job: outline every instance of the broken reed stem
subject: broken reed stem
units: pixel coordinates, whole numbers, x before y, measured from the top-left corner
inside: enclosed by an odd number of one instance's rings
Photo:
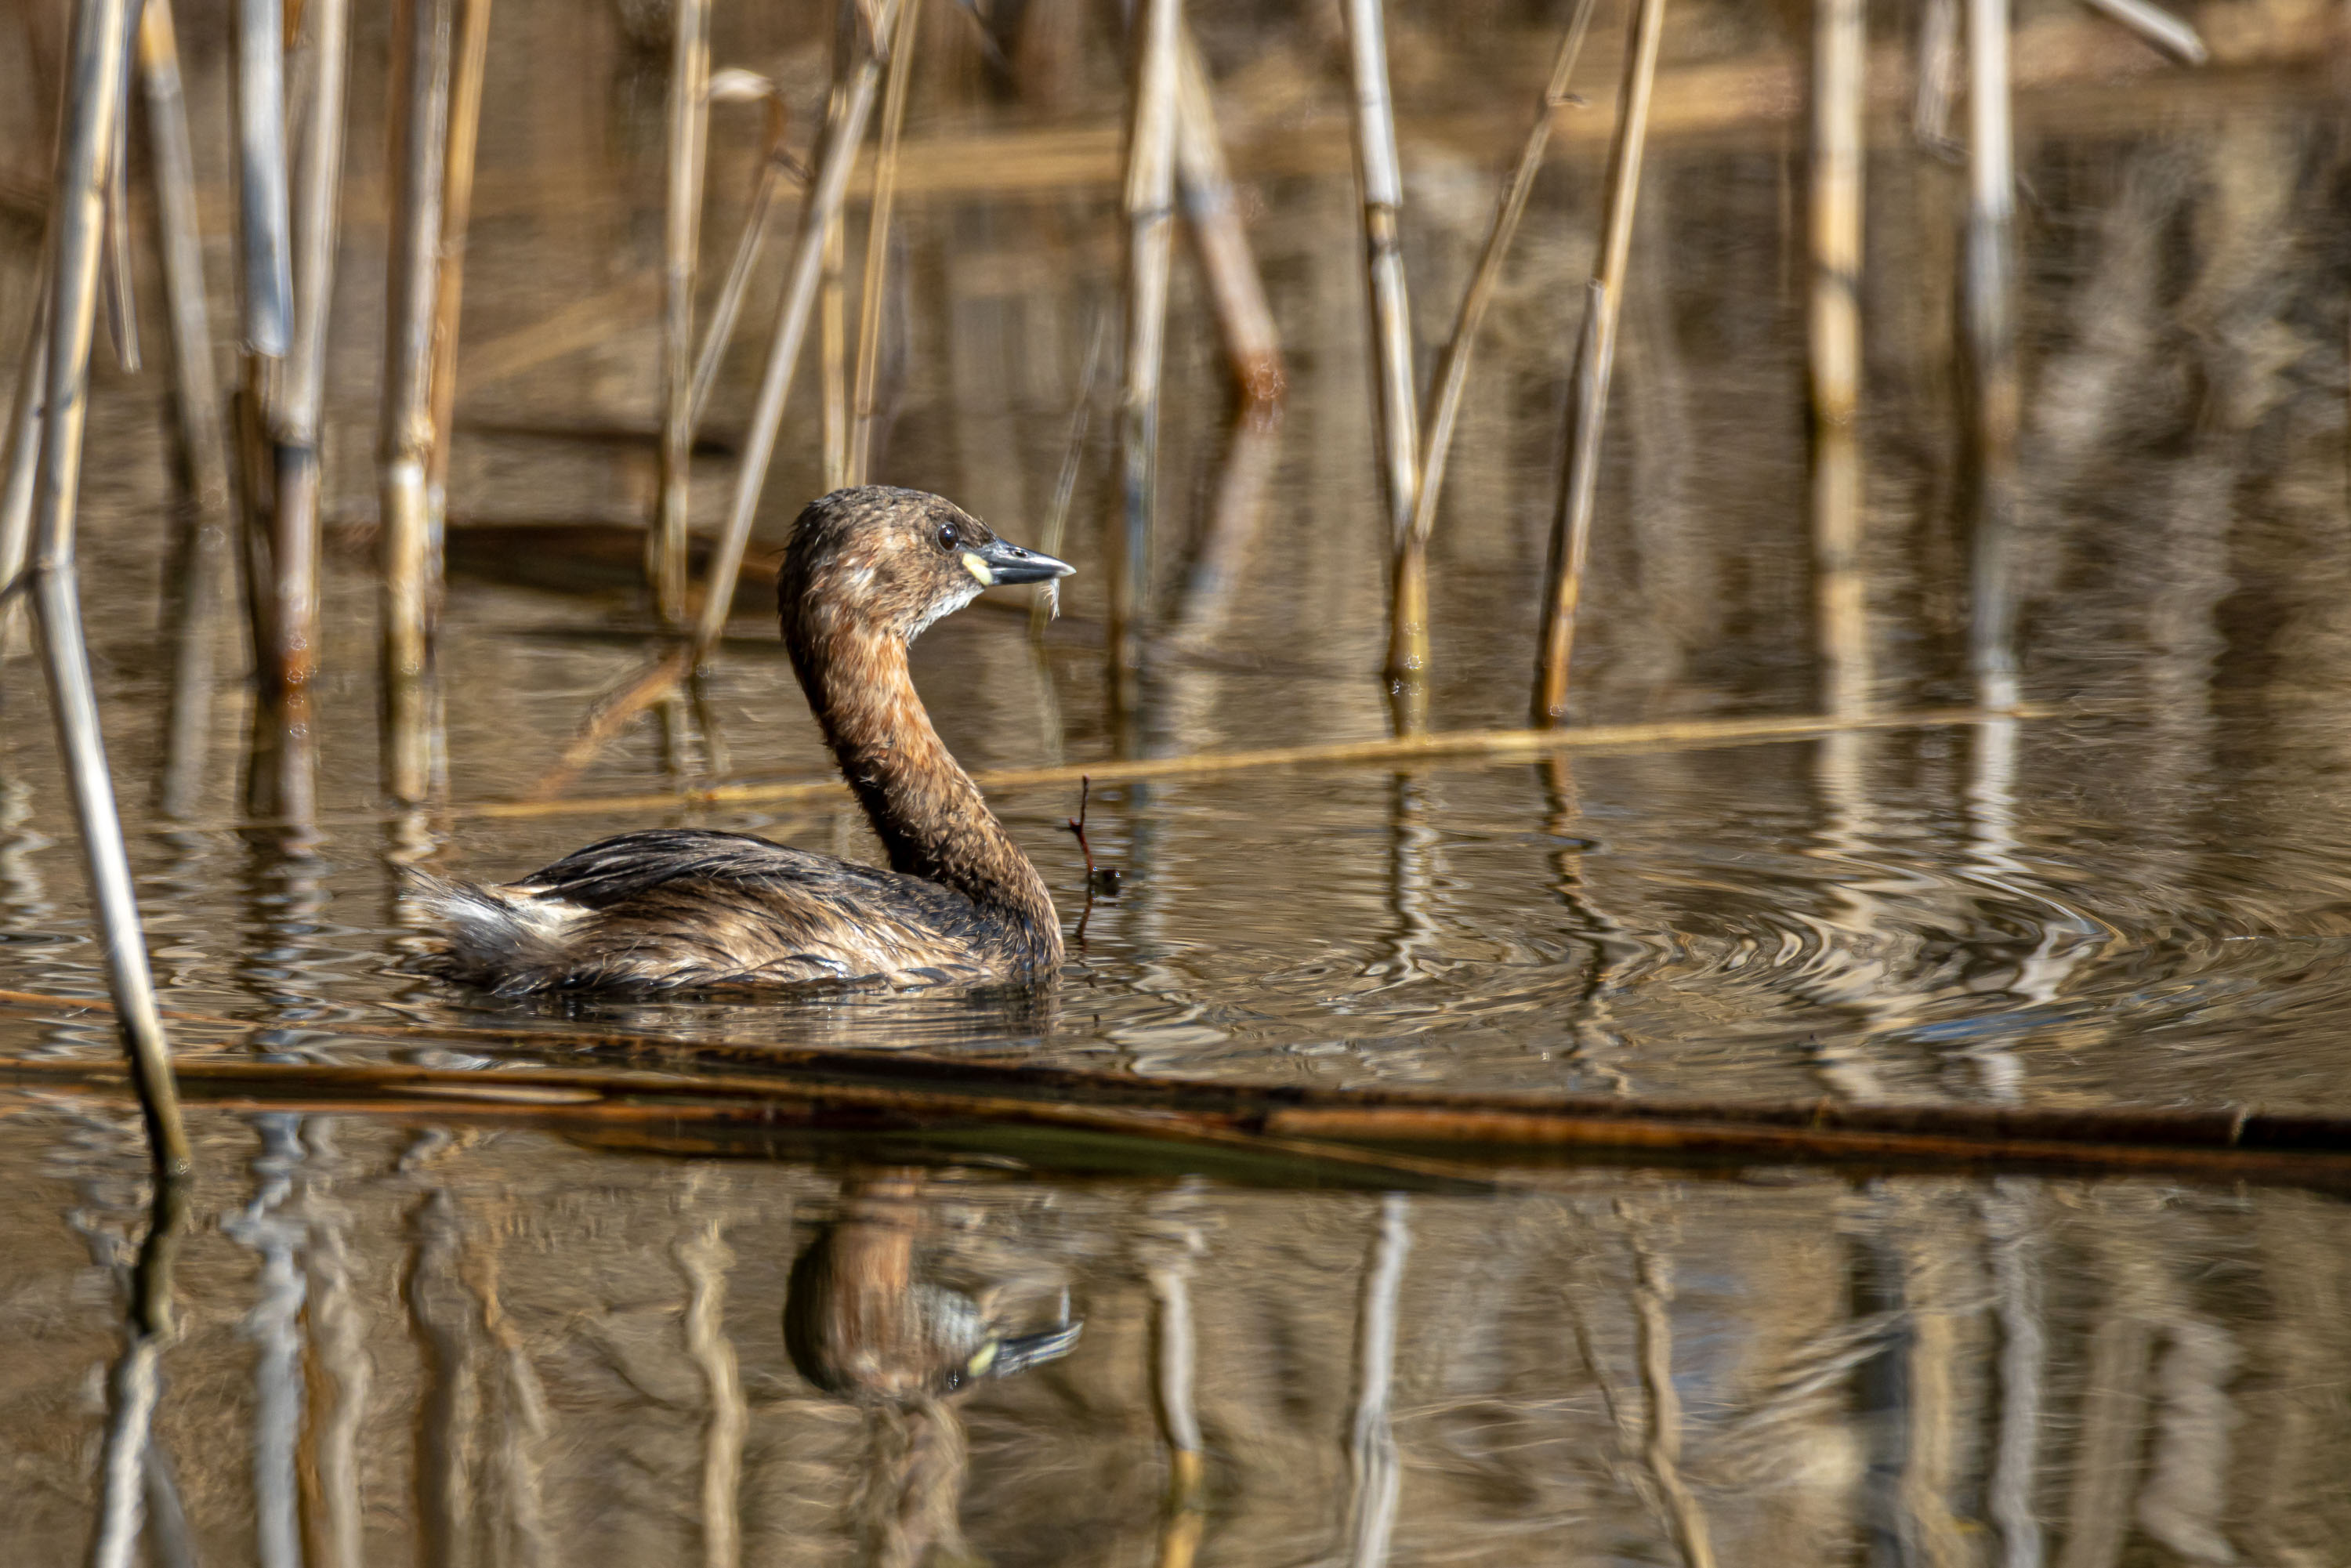
[[[1122,714],[1133,709],[1147,609],[1157,489],[1156,457],[1166,308],[1171,272],[1181,25],[1181,0],[1143,0],[1133,19],[1134,64],[1125,158],[1123,291],[1123,371],[1119,434],[1121,507],[1110,522],[1108,644],[1113,708]]]
[[[759,498],[775,450],[792,374],[815,303],[827,232],[839,221],[855,157],[871,118],[879,86],[881,61],[856,43],[856,27],[838,31],[840,90],[834,95],[819,143],[816,177],[807,190],[760,387],[731,499],[726,529],[714,551],[693,646],[695,666],[706,659],[723,633]],[[879,0],[878,36],[888,36],[901,0]]]
[[[1565,723],[1572,648],[1594,505],[1618,315],[1627,276],[1633,225],[1667,0],[1637,0],[1633,11],[1615,130],[1610,150],[1601,250],[1590,285],[1570,404],[1565,465],[1550,549],[1548,584],[1536,670],[1532,723],[1541,727]]]
[[[381,542],[383,596],[381,661],[384,787],[395,800],[413,806],[424,800],[430,783],[429,623],[431,610],[433,528],[428,495],[428,469],[434,434],[432,406],[433,343],[451,87],[453,8],[456,0],[400,0],[394,16],[391,91],[392,204],[387,277],[387,343],[382,399]]]
[[[1237,390],[1247,405],[1270,404],[1283,397],[1286,381],[1279,332],[1267,298],[1259,269],[1236,201],[1207,74],[1188,26],[1181,31],[1178,56],[1176,171],[1186,214],[1197,248],[1203,277],[1214,304],[1220,335]]]
[[[1962,344],[1970,424],[1967,476],[1970,492],[1970,664],[1980,697],[1998,704],[2011,699],[2016,689],[2013,587],[2008,577],[2009,543],[2013,523],[2015,445],[2020,402],[2015,335],[2013,231],[2015,199],[2009,12],[2006,0],[1964,0],[1968,61],[1968,212],[1961,284]]]
[[[876,420],[883,316],[885,306],[889,244],[905,114],[911,92],[912,71],[922,0],[905,0],[892,42],[888,76],[884,89],[878,144],[873,162],[861,287],[858,334],[845,484],[862,485],[871,482],[873,427]]]
[[[260,662],[261,684],[275,722],[274,810],[281,818],[301,824],[315,816],[315,747],[310,695],[320,641],[319,595],[321,484],[321,423],[326,375],[328,329],[337,249],[348,57],[348,0],[308,0],[305,9],[312,63],[308,120],[297,153],[293,210],[294,315],[289,349],[271,416],[276,500],[271,528],[272,639]]]
[[[846,224],[838,213],[829,225],[824,246],[819,303],[822,484],[827,494],[849,484],[851,423],[846,307],[844,283]]]
[[[1569,100],[1567,89],[1595,7],[1595,0],[1579,0],[1512,172],[1500,199],[1478,264],[1465,292],[1436,377],[1437,399],[1425,434],[1419,484],[1408,527],[1398,549],[1393,576],[1387,674],[1392,682],[1417,680],[1426,671],[1429,658],[1426,554],[1480,325],[1499,284],[1510,246],[1528,203],[1550,139],[1554,112]]]
[[[1392,551],[1400,548],[1409,528],[1419,488],[1419,435],[1412,327],[1399,230],[1403,195],[1382,15],[1383,0],[1345,0],[1344,11],[1350,50],[1355,162],[1365,249],[1366,285],[1374,361],[1377,430]]]
[[[1867,701],[1871,665],[1862,563],[1863,492],[1857,423],[1862,371],[1860,292],[1863,249],[1864,120],[1866,65],[1864,0],[1813,0],[1811,165],[1808,212],[1811,270],[1808,306],[1809,429],[1816,637],[1822,672],[1822,707],[1834,713],[1858,711]]]
[[[239,153],[238,197],[242,238],[242,269],[246,346],[249,352],[272,360],[284,357],[289,343],[292,291],[288,236],[288,180],[285,137],[284,31],[280,0],[236,0],[235,82]]]
[[[109,979],[159,1178],[176,1179],[191,1170],[192,1155],[181,1118],[104,744],[78,601],[76,524],[104,215],[103,186],[128,86],[130,23],[126,0],[83,0],[75,12],[65,121],[58,146],[47,259],[46,404],[32,501],[29,579],[63,761],[67,767],[96,922],[103,935]]]
[[[710,0],[673,0],[674,26],[665,153],[662,360],[664,400],[655,516],[646,541],[646,579],[656,615],[664,625],[683,628],[686,620],[691,449],[696,415],[694,313],[708,125]],[[746,282],[766,209],[755,204],[737,265]],[[713,373],[725,340],[714,322],[710,356]],[[772,180],[772,157],[762,182]]]
[[[427,496],[435,539],[439,538],[446,515],[446,486],[452,450],[465,256],[476,161],[481,101],[485,85],[491,0],[457,0],[460,18],[451,86],[432,344],[431,392],[433,435],[427,479]],[[429,586],[437,611],[441,566],[437,549],[428,559]]]

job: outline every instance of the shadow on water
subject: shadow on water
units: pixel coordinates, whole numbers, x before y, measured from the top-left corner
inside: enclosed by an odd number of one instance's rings
[[[1881,1100],[2023,1110],[2351,1103],[2342,46],[2293,0],[2237,0],[2194,14],[2213,63],[2175,71],[2104,16],[2026,6],[2018,17],[2013,201],[1857,96],[1908,54],[1889,27],[1851,77],[1839,164],[1867,193],[1831,242],[1807,225],[1802,49],[1778,15],[1679,0],[1667,25],[1575,622],[1579,724],[1851,714],[2022,698],[2034,713],[1755,742],[1010,784],[990,797],[1084,937],[1057,985],[521,1003],[421,974],[402,866],[501,878],[657,822],[758,832],[852,859],[874,845],[845,798],[679,792],[711,783],[790,787],[831,767],[775,638],[772,565],[841,388],[795,389],[716,657],[693,684],[596,729],[664,644],[639,584],[647,517],[681,496],[697,586],[743,454],[761,356],[713,358],[707,423],[664,449],[660,272],[670,8],[500,0],[490,35],[430,664],[404,695],[397,810],[380,789],[377,551],[388,39],[357,17],[340,237],[317,411],[316,645],[256,685],[220,455],[175,448],[159,382],[100,357],[92,402],[81,554],[92,659],[173,1043],[211,1061],[463,1071],[505,1099],[193,1095],[198,1178],[153,1189],[136,1124],[114,1098],[26,1073],[0,1089],[0,1560],[488,1564],[2336,1562],[2351,1525],[2351,1229],[2338,1196],[2291,1186],[2022,1175],[1487,1161],[1147,1140],[1040,1124],[862,1129],[555,1113],[580,1092],[498,1070],[578,1061],[583,1030],[719,1046],[730,1071],[796,1047],[1338,1088]],[[1174,261],[1145,554],[1113,616],[1121,277],[1115,28],[1077,0],[937,6],[909,61],[911,105],[861,430],[873,476],[963,501],[1077,566],[1057,619],[977,605],[925,633],[915,677],[946,740],[977,771],[1218,754],[1521,723],[1547,584],[1570,360],[1597,243],[1623,27],[1606,16],[1551,124],[1427,522],[1428,664],[1408,690],[1380,676],[1397,500],[1384,480],[1340,9],[1186,6],[1289,394],[1278,408],[1229,386],[1189,252]],[[1401,5],[1384,12],[1403,165],[1402,254],[1425,349],[1439,340],[1567,7]],[[0,989],[97,998],[106,991],[34,663],[0,610]],[[780,211],[822,119],[832,29],[810,5],[711,12],[713,64],[755,72],[779,119],[710,118],[704,238],[734,235],[758,190]],[[27,340],[55,7],[26,5],[23,57],[0,48],[0,343]],[[234,212],[226,40],[183,18],[200,216]],[[0,1008],[0,1054],[111,1061],[109,1022],[69,1005]],[[1899,107],[1931,143],[1957,129],[1962,6],[1929,8],[1939,73]],[[187,254],[142,268],[150,322],[188,313]],[[1806,395],[1808,310],[1858,333]],[[748,275],[743,319],[775,314],[781,232]]]

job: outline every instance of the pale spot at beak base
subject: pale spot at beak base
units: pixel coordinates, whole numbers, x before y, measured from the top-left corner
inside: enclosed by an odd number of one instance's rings
[[[995,582],[994,573],[986,561],[974,552],[967,551],[961,554],[960,560],[967,571],[984,587],[993,586]]]

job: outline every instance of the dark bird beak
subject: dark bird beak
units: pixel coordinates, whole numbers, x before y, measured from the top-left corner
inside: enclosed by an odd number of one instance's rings
[[[992,1355],[984,1350],[987,1364],[975,1364],[972,1369],[976,1375],[1004,1378],[1031,1367],[1066,1356],[1075,1346],[1084,1327],[1081,1321],[1065,1323],[1049,1331],[991,1342]]]
[[[1048,581],[1071,573],[1075,569],[1061,560],[997,539],[978,548],[963,549],[960,559],[967,570],[985,587],[1014,585]]]

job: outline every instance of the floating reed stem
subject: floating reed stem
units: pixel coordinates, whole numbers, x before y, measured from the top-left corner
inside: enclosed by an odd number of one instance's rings
[[[39,468],[33,486],[28,575],[63,759],[66,763],[96,922],[103,935],[110,983],[159,1176],[176,1180],[191,1167],[105,748],[78,602],[76,521],[104,215],[103,185],[127,89],[129,26],[127,0],[84,0],[76,11],[49,234],[46,412],[40,426]]]
[[[857,347],[845,484],[860,485],[871,482],[873,427],[877,418],[883,313],[885,308],[890,236],[904,119],[910,96],[914,47],[922,7],[921,0],[906,0],[893,39],[876,153],[873,163],[861,289]]]
[[[1417,681],[1426,671],[1428,660],[1426,553],[1468,380],[1477,334],[1497,288],[1508,250],[1539,174],[1556,111],[1570,101],[1567,89],[1595,7],[1595,0],[1578,0],[1511,175],[1505,187],[1476,269],[1466,290],[1437,374],[1437,401],[1425,434],[1418,486],[1409,524],[1397,552],[1393,576],[1387,674],[1392,682]]]
[[[250,352],[269,359],[283,358],[289,344],[291,303],[287,162],[285,141],[284,36],[281,0],[236,0],[235,83],[246,346]]]
[[[647,539],[646,575],[656,615],[664,624],[682,628],[686,620],[691,449],[696,410],[693,323],[708,125],[710,0],[673,0],[674,26],[665,154],[662,356],[664,399],[656,514]],[[746,277],[766,211],[756,203],[737,266]],[[722,352],[724,340],[714,325],[713,342]]]
[[[1971,584],[1970,664],[1980,697],[1995,705],[2012,701],[2016,687],[2013,588],[2007,570],[2014,507],[2014,463],[2020,398],[2015,340],[2013,229],[2015,206],[2009,10],[2005,0],[1964,0],[1968,61],[1968,212],[1961,286],[1962,350],[1969,396],[1968,480],[1972,494],[1970,558]]]
[[[315,816],[315,747],[310,694],[318,659],[322,420],[329,322],[337,251],[348,56],[348,0],[306,0],[311,87],[296,159],[292,215],[294,311],[289,348],[271,415],[276,500],[271,521],[271,642],[259,661],[261,685],[276,725],[269,798],[276,815],[299,824]]]
[[[1397,549],[1407,534],[1419,487],[1419,437],[1411,319],[1398,228],[1403,197],[1382,13],[1384,0],[1346,0],[1344,10],[1350,49],[1354,154],[1364,239],[1366,278],[1377,392],[1375,410],[1383,478],[1390,525],[1390,549]]]
[[[1666,6],[1665,0],[1637,0],[1632,16],[1617,122],[1610,151],[1601,250],[1590,285],[1570,404],[1565,465],[1551,544],[1547,594],[1538,655],[1532,719],[1537,727],[1555,727],[1565,721],[1572,648],[1594,505],[1618,316],[1627,275],[1631,238]]]
[[[1808,309],[1811,496],[1817,643],[1823,675],[1822,707],[1836,714],[1859,710],[1867,701],[1870,672],[1862,548],[1863,497],[1857,422],[1862,371],[1860,291],[1863,248],[1864,118],[1866,63],[1864,0],[1814,0],[1809,225],[1811,267]]]
[[[1176,169],[1186,215],[1192,230],[1236,388],[1247,404],[1270,403],[1283,396],[1286,378],[1278,329],[1266,296],[1260,273],[1236,201],[1206,68],[1188,27],[1181,35],[1178,60]]]
[[[843,82],[829,108],[816,158],[817,176],[808,188],[747,440],[733,491],[726,529],[715,549],[693,647],[695,664],[706,658],[723,632],[783,415],[791,378],[814,307],[827,233],[839,219],[853,165],[878,94],[882,62],[855,41],[857,28],[841,28],[837,73]],[[875,37],[888,37],[900,0],[881,0]]]
[[[1134,16],[1134,70],[1125,157],[1124,353],[1119,434],[1121,506],[1109,549],[1109,663],[1113,709],[1131,711],[1141,658],[1142,624],[1146,616],[1156,502],[1156,451],[1165,315],[1171,271],[1181,26],[1181,0],[1144,0]]]
[[[437,614],[442,564],[440,540],[445,521],[447,476],[452,455],[465,254],[476,161],[481,101],[486,79],[487,42],[492,0],[458,0],[458,22],[451,85],[432,343],[431,392],[433,435],[427,478],[427,496],[434,541],[428,557],[430,614]]]
[[[381,657],[384,788],[398,802],[413,805],[425,799],[430,779],[429,621],[431,608],[433,528],[428,496],[428,470],[434,433],[432,405],[433,342],[450,103],[454,0],[401,0],[394,16],[391,94],[392,206],[387,284],[387,340],[381,429],[381,565],[384,600]]]
[[[772,81],[753,72],[732,68],[713,74],[707,93],[710,103],[759,100],[767,109],[767,143],[737,245],[695,358],[690,401],[689,431],[698,431],[719,366],[731,340],[755,262],[773,221],[775,191],[787,171],[805,179],[807,173],[784,148],[788,119],[785,102]]]

